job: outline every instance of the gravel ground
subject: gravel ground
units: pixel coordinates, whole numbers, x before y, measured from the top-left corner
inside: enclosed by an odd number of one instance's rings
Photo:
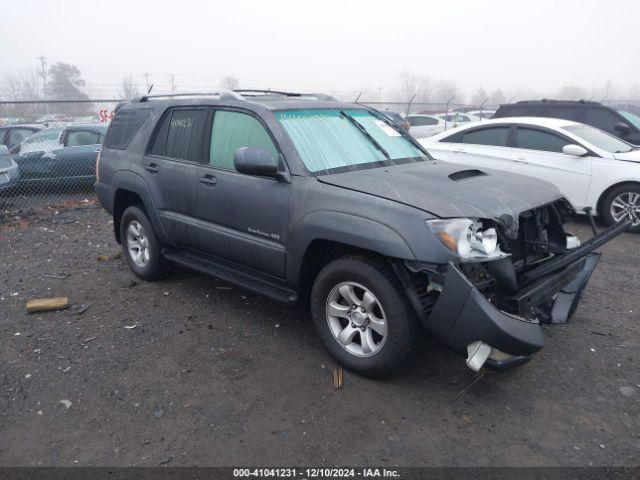
[[[307,314],[183,269],[159,283],[139,282],[126,266],[113,239],[110,216],[91,204],[63,211],[48,211],[20,220],[8,217],[0,228],[0,438],[0,465],[310,465],[454,465],[459,466],[638,465],[640,456],[640,258],[640,235],[625,234],[603,248],[604,255],[574,319],[567,326],[545,326],[546,346],[529,364],[509,372],[476,374],[467,369],[463,360],[433,340],[427,340],[411,369],[383,381],[368,380],[345,372],[343,389],[334,389],[332,375],[335,365],[316,338]],[[26,314],[25,303],[29,298],[67,295],[75,307],[61,312]],[[590,235],[585,222],[572,228],[584,239]]]

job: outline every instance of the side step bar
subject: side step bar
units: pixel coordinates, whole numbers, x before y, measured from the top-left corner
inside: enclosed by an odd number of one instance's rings
[[[189,252],[179,251],[171,249],[165,249],[162,253],[167,260],[190,269],[212,276],[229,283],[265,296],[279,302],[291,305],[297,302],[298,298],[297,293],[276,279],[265,278],[246,269],[222,260]]]

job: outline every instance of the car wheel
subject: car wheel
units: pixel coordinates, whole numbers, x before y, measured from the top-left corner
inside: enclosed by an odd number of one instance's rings
[[[151,224],[143,210],[137,206],[130,206],[123,213],[120,224],[120,235],[124,256],[131,270],[140,278],[149,281],[153,281],[162,278],[166,271],[166,261],[161,254],[161,246]]]
[[[364,376],[379,377],[401,369],[413,353],[421,334],[415,313],[398,281],[387,266],[364,257],[344,257],[330,263],[319,272],[312,287],[310,303],[312,320],[325,346],[335,359],[346,368]]]
[[[629,230],[635,232],[640,232],[640,185],[636,184],[627,184],[615,188],[609,192],[603,200],[602,205],[602,214],[605,221],[610,225],[612,225],[626,219],[630,219],[633,223]]]

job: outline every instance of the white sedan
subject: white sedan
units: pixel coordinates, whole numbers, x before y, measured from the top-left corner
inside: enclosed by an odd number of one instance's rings
[[[580,212],[589,207],[609,225],[627,218],[632,219],[634,231],[640,231],[640,150],[629,144],[594,127],[566,120],[547,118],[518,118],[502,118],[464,126],[421,140],[422,145],[437,159],[484,168],[508,171],[542,179],[554,183]]]

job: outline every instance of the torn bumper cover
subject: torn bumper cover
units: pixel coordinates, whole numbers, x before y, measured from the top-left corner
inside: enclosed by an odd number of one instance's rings
[[[505,369],[527,362],[531,355],[543,348],[544,342],[539,320],[548,323],[564,323],[573,315],[583,291],[600,258],[600,254],[592,251],[626,230],[626,225],[616,225],[581,246],[527,273],[525,286],[509,299],[513,307],[508,310],[519,312],[523,315],[514,315],[501,310],[491,303],[466,277],[454,263],[449,263],[443,287],[430,315],[424,321],[425,327],[435,336],[443,341],[455,351],[468,357],[467,363],[472,369],[485,363],[492,367]],[[480,361],[473,355],[482,355]]]

